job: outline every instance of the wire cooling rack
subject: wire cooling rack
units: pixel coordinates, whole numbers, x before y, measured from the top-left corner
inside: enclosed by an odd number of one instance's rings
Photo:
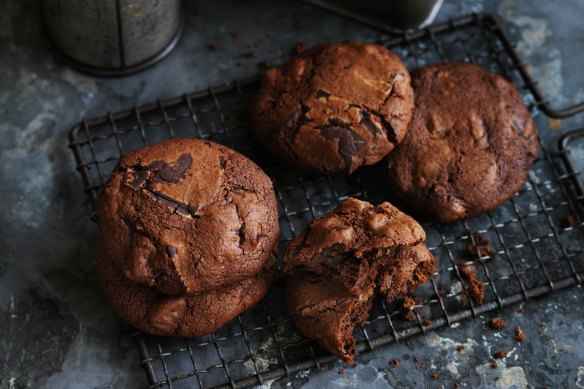
[[[399,302],[389,304],[377,299],[367,322],[355,331],[360,353],[521,301],[579,283],[584,276],[584,234],[580,209],[583,196],[574,165],[560,163],[570,160],[569,147],[553,153],[545,148],[553,141],[541,141],[541,149],[524,186],[513,198],[493,211],[476,218],[451,224],[423,224],[427,234],[427,244],[437,259],[437,269],[431,281],[416,290],[417,303],[413,308],[410,320],[406,320]],[[312,219],[330,211],[349,196],[365,199],[375,203],[388,199],[389,195],[381,184],[383,171],[378,167],[364,168],[352,176],[299,175],[273,165],[249,139],[247,114],[248,102],[257,90],[257,77],[224,85],[80,123],[70,132],[70,144],[91,206],[121,155],[139,146],[171,137],[200,137],[228,145],[249,157],[261,166],[273,179],[278,199],[281,229],[280,255],[294,236],[301,232]],[[335,359],[296,331],[284,308],[281,283],[276,281],[267,296],[254,307],[214,334],[193,339],[155,337],[140,333],[134,334],[151,388],[165,387],[176,388],[242,387],[289,375],[308,368],[318,368]],[[563,117],[582,110],[582,105],[560,110],[551,109],[520,62],[504,32],[492,16],[479,14],[448,22],[381,42],[401,56],[409,69],[428,63],[450,60],[470,61],[516,82],[535,116],[541,111],[551,116]],[[465,296],[469,283],[460,270],[463,263],[475,265],[478,279],[485,283],[484,300],[480,305]],[[489,240],[491,250],[469,258],[467,246],[480,245],[478,234]],[[550,134],[546,127],[539,124],[540,133]]]

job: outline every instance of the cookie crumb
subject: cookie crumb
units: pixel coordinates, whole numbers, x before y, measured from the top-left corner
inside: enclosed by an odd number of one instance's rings
[[[456,350],[459,352],[462,352],[465,348],[465,346],[464,345],[461,345],[457,346]]]
[[[214,52],[218,51],[219,48],[217,44],[215,43],[211,43],[206,46],[209,51],[213,51]]]
[[[422,322],[422,323],[424,327],[427,327],[431,325],[432,323],[432,321],[427,319]]]
[[[563,221],[563,227],[566,228],[573,227],[575,223],[575,220],[573,216],[571,215],[567,215]]]
[[[418,367],[419,370],[423,370],[425,368],[424,364],[420,364]]]
[[[400,363],[400,360],[398,359],[391,359],[389,362],[389,363],[393,368],[397,367]]]
[[[521,342],[525,341],[527,337],[524,331],[518,326],[516,326],[515,329],[515,339],[520,342]]]
[[[438,378],[438,374],[437,373],[433,373],[429,376],[433,379],[437,379]]]
[[[457,388],[461,387],[461,383],[460,381],[456,381],[455,383],[454,381],[454,387]]]
[[[493,354],[493,357],[496,359],[502,359],[506,357],[508,353],[505,351],[498,351]]]
[[[494,369],[496,369],[498,366],[497,362],[495,361],[494,360],[491,364],[491,368]]]
[[[405,296],[403,300],[402,307],[402,315],[404,319],[410,321],[414,319],[414,309],[417,304],[419,304],[420,300],[414,297],[409,296]]]
[[[472,238],[474,243],[470,242],[466,244],[466,252],[471,260],[480,259],[489,259],[495,254],[496,254],[495,250],[491,248],[489,240],[479,233],[473,233]]]
[[[345,374],[345,370],[344,368],[340,368],[338,371],[338,374],[342,375]]]
[[[505,321],[505,320],[502,319],[497,317],[495,318],[491,318],[488,323],[489,327],[492,329],[496,330],[500,330],[504,329],[507,325]]]
[[[484,301],[484,289],[485,285],[482,281],[478,281],[477,270],[473,263],[464,263],[459,266],[460,271],[465,277],[469,282],[470,285],[463,292],[464,297],[472,299],[475,303],[480,304]]]
[[[419,359],[420,360],[418,356],[414,355],[413,357],[413,361],[417,363],[418,361],[419,363]]]

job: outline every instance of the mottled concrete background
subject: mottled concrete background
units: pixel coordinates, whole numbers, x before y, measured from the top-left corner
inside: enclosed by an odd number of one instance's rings
[[[89,221],[79,178],[66,145],[67,130],[80,119],[187,92],[211,84],[255,74],[258,61],[278,58],[299,40],[309,44],[346,38],[372,38],[375,32],[299,2],[247,0],[189,1],[187,27],[176,50],[160,64],[139,74],[117,79],[101,79],[82,75],[58,62],[50,51],[40,21],[40,4],[33,0],[0,0],[0,273],[0,387],[100,388],[142,387],[147,384],[130,334],[104,302],[95,281],[93,250],[97,227]],[[263,386],[349,387],[400,388],[409,387],[452,388],[457,381],[468,387],[575,387],[584,388],[584,291],[578,287],[501,312],[510,327],[499,333],[484,329],[487,316],[382,349],[361,358],[354,368],[337,364],[325,372],[304,372]],[[557,106],[584,99],[582,68],[584,36],[584,2],[579,0],[549,1],[514,1],[447,0],[437,20],[479,11],[498,13],[518,43],[518,50],[549,99]],[[254,58],[241,57],[246,45],[261,38],[265,39]],[[490,355],[499,349],[510,352],[493,370]],[[583,125],[583,115],[562,122],[562,131]],[[519,324],[527,335],[527,342],[516,343],[512,329]],[[402,362],[393,369],[387,362],[394,357]],[[232,30],[242,33],[238,40],[231,37]],[[206,46],[215,42],[219,50],[211,51]],[[340,367],[345,367],[345,374],[337,374]]]

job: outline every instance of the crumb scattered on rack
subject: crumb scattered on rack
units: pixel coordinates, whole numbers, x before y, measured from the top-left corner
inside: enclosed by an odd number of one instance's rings
[[[461,272],[469,282],[470,286],[463,291],[463,296],[472,299],[475,303],[480,304],[484,301],[484,288],[485,284],[481,281],[478,280],[477,271],[476,266],[472,263],[463,263],[459,268]]]
[[[489,327],[492,329],[496,330],[500,330],[504,329],[507,326],[506,321],[498,317],[495,318],[491,318],[488,323]]]
[[[495,361],[494,360],[491,364],[491,368],[496,369],[498,366],[497,362]]]
[[[464,345],[461,345],[457,346],[456,350],[459,352],[462,352],[465,348],[465,346]]]
[[[402,310],[402,315],[404,319],[410,321],[414,319],[414,309],[416,305],[420,303],[420,301],[418,298],[411,296],[405,296],[403,300],[402,307],[401,312]]]
[[[524,331],[518,326],[516,326],[515,329],[515,338],[516,340],[521,342],[525,341],[527,337]]]
[[[393,368],[397,367],[400,363],[400,360],[398,359],[391,359],[389,362],[389,363]]]
[[[424,327],[427,327],[431,325],[432,323],[432,321],[427,319],[424,319],[422,323]]]
[[[341,375],[345,374],[345,370],[344,368],[340,368],[338,371],[338,374],[342,374]]]
[[[429,376],[433,379],[437,379],[438,378],[438,374],[437,373],[433,373]]]
[[[474,260],[481,258],[483,259],[487,258],[492,258],[496,253],[494,249],[490,247],[490,243],[489,240],[479,233],[472,233],[472,239],[475,243],[471,242],[467,243],[466,248],[466,253],[469,257],[469,259]]]
[[[418,361],[419,363],[419,359],[420,360],[418,356],[414,355],[413,357],[413,361],[417,363]]]

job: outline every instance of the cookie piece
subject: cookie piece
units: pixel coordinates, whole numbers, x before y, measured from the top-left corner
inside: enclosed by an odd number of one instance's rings
[[[353,329],[364,322],[376,293],[383,293],[389,303],[399,296],[412,291],[421,284],[429,280],[434,271],[435,259],[424,244],[425,234],[422,228],[416,221],[387,202],[376,206],[350,197],[329,214],[312,222],[303,233],[291,242],[284,256],[284,270],[288,275],[286,283],[286,296],[288,309],[299,330],[305,335],[317,341],[332,353],[351,363],[355,355],[355,342],[352,336]]]
[[[356,342],[352,335],[354,328],[359,325],[363,325],[367,318],[372,305],[372,295],[366,296],[357,296],[351,293],[339,281],[333,281],[322,276],[310,273],[298,273],[287,278],[285,282],[285,297],[288,310],[296,327],[306,336],[316,341],[329,352],[348,363],[353,363],[356,352]]]
[[[132,284],[116,267],[112,258],[106,255],[102,243],[99,248],[96,263],[98,276],[103,293],[114,311],[130,324],[138,329],[153,335],[190,337],[203,336],[214,332],[257,303],[267,293],[273,277],[275,266],[275,257],[273,256],[258,274],[231,285],[207,292],[203,292],[191,295],[174,296],[162,295],[144,285]]]
[[[301,235],[292,241],[288,247],[284,259],[284,271],[289,274],[301,271],[322,274],[328,273],[338,275],[344,285],[350,292],[358,294],[374,287],[380,267],[388,265],[394,258],[402,258],[404,250],[422,243],[425,238],[425,232],[416,221],[387,202],[376,206],[350,197],[329,214],[322,218],[314,220]]]
[[[408,71],[397,56],[382,46],[352,41],[318,46],[302,52],[278,68],[269,68],[261,83],[260,89],[251,108],[252,132],[255,138],[273,158],[291,169],[302,172],[351,173],[360,166],[375,164],[391,151],[404,138],[412,115],[413,97]]]
[[[406,138],[388,157],[390,183],[401,199],[415,209],[437,221],[448,222],[475,216],[493,209],[510,198],[520,189],[535,158],[538,148],[535,124],[520,94],[512,83],[475,65],[464,63],[445,63],[432,65],[415,70],[412,74],[412,82],[415,92],[415,112]]]
[[[259,167],[242,155],[222,145],[196,139],[172,139],[143,147],[124,156],[112,174],[96,204],[96,209],[104,244],[105,255],[111,258],[128,283],[147,287],[157,293],[177,296],[211,291],[253,277],[265,266],[278,238],[279,230],[277,207],[271,181]]]

